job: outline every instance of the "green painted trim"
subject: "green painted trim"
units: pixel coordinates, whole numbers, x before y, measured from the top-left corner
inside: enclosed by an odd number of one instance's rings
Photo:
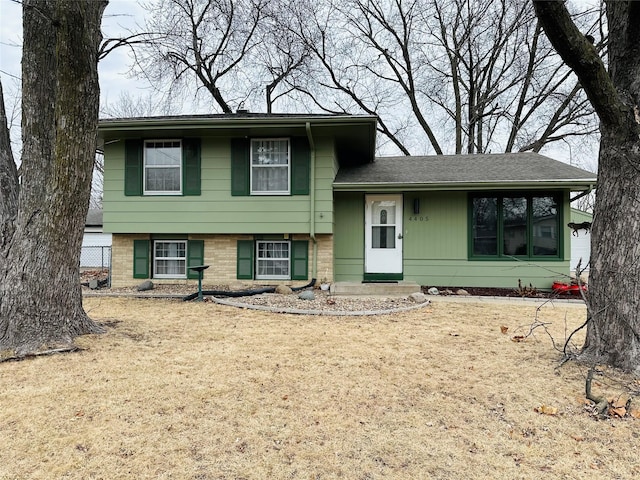
[[[379,281],[377,282],[392,281],[400,281],[404,279],[403,273],[364,273],[363,278],[364,282],[374,282]]]

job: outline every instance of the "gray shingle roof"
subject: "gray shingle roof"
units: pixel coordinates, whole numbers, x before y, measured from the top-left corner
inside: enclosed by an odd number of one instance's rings
[[[87,213],[86,221],[84,226],[103,226],[103,209],[89,209]]]
[[[596,184],[596,174],[535,153],[526,152],[522,153],[496,154],[386,157],[377,157],[374,163],[350,168],[341,168],[338,173],[333,186],[348,185],[431,185],[447,185],[514,183],[530,184],[535,183],[561,183]]]

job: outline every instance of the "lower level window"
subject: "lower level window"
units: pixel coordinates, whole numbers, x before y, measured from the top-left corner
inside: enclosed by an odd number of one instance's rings
[[[186,278],[187,248],[187,241],[181,241],[155,240],[154,243],[154,277],[159,278]]]
[[[287,241],[256,241],[256,279],[290,279],[290,243]]]

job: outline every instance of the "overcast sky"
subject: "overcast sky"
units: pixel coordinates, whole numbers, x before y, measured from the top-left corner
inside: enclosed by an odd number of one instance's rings
[[[0,0],[0,77],[7,97],[15,90],[14,86],[19,85],[21,73],[22,15],[22,5],[12,0]],[[122,48],[113,52],[99,64],[99,69],[102,105],[116,101],[122,91],[128,91],[134,96],[140,95],[146,86],[139,80],[129,79],[127,75],[128,68],[131,62],[129,58],[127,49]],[[143,10],[136,1],[128,0],[110,0],[103,17],[103,34],[105,38],[126,35],[125,29],[132,26],[143,18]]]
[[[21,12],[21,4],[13,0],[0,0],[0,76],[7,96],[12,92],[12,85],[19,84],[21,69],[20,65],[22,37]],[[141,80],[129,79],[127,73],[132,60],[128,57],[129,51],[125,48],[120,48],[108,55],[99,65],[99,70],[101,89],[101,105],[116,102],[123,91],[128,92],[134,97],[144,95],[147,85]],[[131,27],[137,22],[143,24],[144,11],[136,0],[110,0],[103,17],[103,34],[105,38],[126,35],[126,28]],[[576,3],[588,5],[598,4],[598,0],[572,0]]]
[[[0,77],[3,86],[8,115],[11,116],[11,105],[17,97],[19,90],[21,70],[22,18],[22,5],[14,0],[0,0]],[[120,48],[111,53],[99,63],[99,71],[101,91],[101,109],[108,104],[116,104],[122,92],[126,92],[133,98],[144,96],[150,91],[147,84],[142,80],[129,78],[128,73],[131,63],[128,49]],[[110,0],[103,17],[103,34],[104,38],[127,36],[127,28],[133,27],[136,23],[143,24],[145,12],[136,0]],[[569,151],[558,150],[554,148],[544,153],[560,160],[568,161],[573,154]],[[597,164],[597,149],[586,155],[587,162],[581,165],[594,171]],[[597,5],[600,0],[573,0],[573,2],[585,6]],[[10,127],[14,142],[20,141],[14,135],[19,129]],[[174,113],[200,113],[192,110],[188,104],[185,108],[190,110]],[[14,121],[19,124],[19,117]],[[103,117],[108,115],[101,113]]]

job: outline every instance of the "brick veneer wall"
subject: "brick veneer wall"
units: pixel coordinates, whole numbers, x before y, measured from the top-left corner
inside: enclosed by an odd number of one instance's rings
[[[258,281],[240,280],[236,279],[237,245],[237,240],[250,240],[254,237],[250,235],[190,235],[189,240],[204,240],[204,263],[211,266],[204,273],[204,283],[208,285],[236,285],[240,283],[247,285],[268,283],[273,284],[280,283],[302,285],[304,281],[274,280],[262,280]],[[139,239],[150,239],[148,234],[113,234],[112,243],[112,260],[111,283],[113,288],[139,285],[144,280],[133,278],[133,241]],[[329,282],[333,277],[333,235],[318,235],[316,239],[317,243],[317,282],[326,277]],[[309,240],[309,281],[312,277],[313,261],[313,244],[308,235],[293,235],[291,240]],[[177,279],[152,279],[154,283],[163,284],[197,284],[197,280]]]

